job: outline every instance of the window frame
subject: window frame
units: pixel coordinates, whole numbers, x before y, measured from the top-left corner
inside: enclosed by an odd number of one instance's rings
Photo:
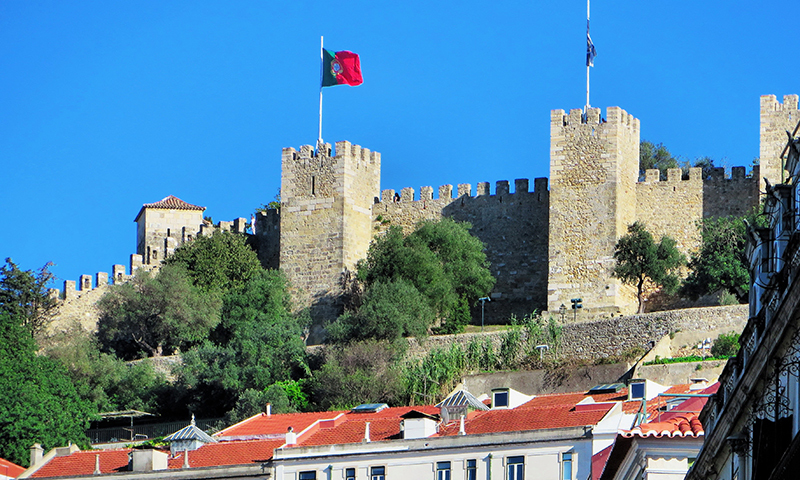
[[[298,480],[316,480],[317,476],[316,474],[316,470],[311,470],[313,471],[302,471],[298,472]],[[309,473],[312,476],[308,476]]]
[[[524,455],[506,456],[506,480],[524,480],[525,476],[525,459]]]
[[[452,469],[452,462],[448,461],[435,462],[435,476],[436,480],[451,480],[452,474],[451,467]]]
[[[369,476],[370,480],[385,480],[386,474],[386,469],[385,465],[375,465],[377,466],[372,466],[368,469],[370,474]],[[377,468],[381,470],[380,473],[376,472]]]
[[[466,471],[465,476],[465,480],[477,480],[477,459],[468,459],[465,463],[465,469]]]
[[[574,462],[575,454],[571,450],[566,452],[562,452],[560,456],[561,464],[561,480],[574,480]],[[569,474],[567,477],[567,470],[566,472],[567,464],[569,467]]]
[[[351,467],[352,468],[345,468],[344,471],[344,476],[345,480],[355,480],[356,478],[356,469]]]

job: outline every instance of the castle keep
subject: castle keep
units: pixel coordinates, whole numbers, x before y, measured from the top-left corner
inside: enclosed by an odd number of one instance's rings
[[[265,267],[281,268],[292,282],[297,305],[311,307],[314,318],[334,318],[340,311],[344,279],[366,255],[371,239],[395,224],[409,231],[418,221],[446,217],[472,223],[472,233],[483,240],[496,282],[486,319],[506,320],[511,313],[522,315],[536,309],[556,310],[572,298],[581,297],[587,311],[628,313],[635,310],[635,291],[612,277],[614,245],[633,221],[643,221],[656,238],[669,234],[687,255],[699,246],[697,222],[703,218],[745,214],[758,203],[764,177],[774,184],[782,180],[782,153],[788,129],[791,133],[800,119],[797,95],[784,96],[782,104],[774,95],[761,96],[760,162],[748,177],[744,167],[733,167],[728,178],[720,167],[705,179],[700,168],[691,168],[686,179],[680,169],[672,169],[662,181],[657,170],[647,170],[644,180],[639,180],[640,121],[620,108],[596,109],[551,112],[550,180],[543,178],[514,180],[513,191],[508,181],[477,183],[474,192],[471,184],[441,185],[436,192],[429,186],[380,191],[381,154],[347,142],[324,145],[316,151],[310,146],[282,150],[281,208],[256,215],[256,233],[250,239]],[[137,254],[131,257],[131,270],[157,264],[177,246],[210,227],[202,221],[203,208],[169,197],[157,203],[144,205],[137,218]],[[220,223],[220,228],[245,232],[245,218]]]

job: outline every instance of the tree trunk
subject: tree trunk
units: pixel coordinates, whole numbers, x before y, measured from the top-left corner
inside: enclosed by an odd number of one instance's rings
[[[644,279],[640,279],[637,286],[638,311],[636,312],[639,314],[644,314],[643,291]]]

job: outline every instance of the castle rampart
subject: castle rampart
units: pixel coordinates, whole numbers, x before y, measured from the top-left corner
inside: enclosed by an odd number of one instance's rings
[[[342,278],[347,270],[353,270],[357,261],[365,257],[372,235],[371,208],[379,192],[380,154],[347,142],[337,142],[334,157],[330,144],[323,145],[317,153],[310,145],[300,147],[300,151],[290,148],[283,149],[282,158],[280,233],[280,265],[292,284],[297,303],[302,306],[311,306],[313,318],[334,318],[342,310],[339,299],[342,288]]]
[[[398,197],[392,189],[383,190],[380,201],[372,207],[373,231],[380,234],[391,226],[400,226],[408,234],[419,221],[448,217],[458,221],[466,221],[472,224],[471,233],[486,243],[486,254],[497,282],[492,294],[493,302],[485,307],[487,323],[506,321],[512,313],[521,316],[543,306],[546,300],[547,270],[547,234],[549,195],[547,178],[537,178],[534,182],[534,191],[529,191],[529,179],[516,179],[514,193],[509,193],[509,181],[497,181],[495,195],[490,194],[490,182],[479,182],[475,197],[471,195],[472,184],[459,184],[457,198],[451,196],[452,184],[438,187],[439,197],[433,198],[433,188],[429,186],[421,187],[419,199],[415,199],[413,188],[403,188]]]
[[[616,242],[636,218],[636,185],[639,157],[639,120],[618,107],[608,107],[606,119],[601,118],[600,109],[589,109],[585,116],[580,109],[573,109],[567,114],[562,110],[551,111],[551,136],[549,242],[549,268],[547,302],[548,310],[555,311],[562,305],[570,306],[570,298],[582,298],[588,308],[627,307],[633,300],[631,292],[611,276],[614,264],[613,253]]]
[[[760,157],[761,175],[769,180],[773,185],[781,182],[784,178],[781,156],[788,140],[787,132],[792,133],[800,121],[800,111],[798,111],[798,95],[785,95],[781,104],[775,95],[762,95],[760,99]],[[760,186],[760,191],[765,191],[762,179]]]

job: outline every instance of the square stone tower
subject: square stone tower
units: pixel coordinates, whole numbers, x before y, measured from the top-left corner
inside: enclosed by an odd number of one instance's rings
[[[774,95],[762,95],[760,99],[760,176],[760,191],[765,192],[763,177],[767,178],[773,186],[785,180],[782,170],[782,162],[781,155],[787,144],[788,138],[786,132],[794,133],[795,129],[800,121],[800,112],[798,108],[798,95],[785,95],[781,104]]]
[[[380,193],[380,154],[342,140],[335,144],[335,157],[327,143],[316,153],[311,145],[302,146],[299,152],[293,148],[284,148],[282,154],[281,207],[280,220],[280,266],[292,284],[294,298],[298,307],[311,307],[312,318],[334,319],[341,312],[340,297],[344,272],[353,270],[358,260],[365,258],[373,234],[371,208]]]
[[[158,265],[180,245],[195,238],[203,222],[203,214],[205,207],[190,204],[172,195],[171,195],[155,203],[144,204],[135,218],[137,225],[137,246],[136,253],[142,256],[142,262],[146,265]]]
[[[627,232],[627,226],[636,220],[636,183],[638,178],[640,129],[639,121],[618,107],[608,107],[606,119],[601,118],[600,108],[589,109],[585,116],[580,109],[573,109],[567,114],[562,110],[552,110],[551,115],[551,138],[549,239],[548,310],[556,312],[563,303],[569,309],[571,298],[582,298],[584,309],[594,311],[629,311],[635,299],[633,292],[611,276],[614,265],[613,252],[617,240]]]

